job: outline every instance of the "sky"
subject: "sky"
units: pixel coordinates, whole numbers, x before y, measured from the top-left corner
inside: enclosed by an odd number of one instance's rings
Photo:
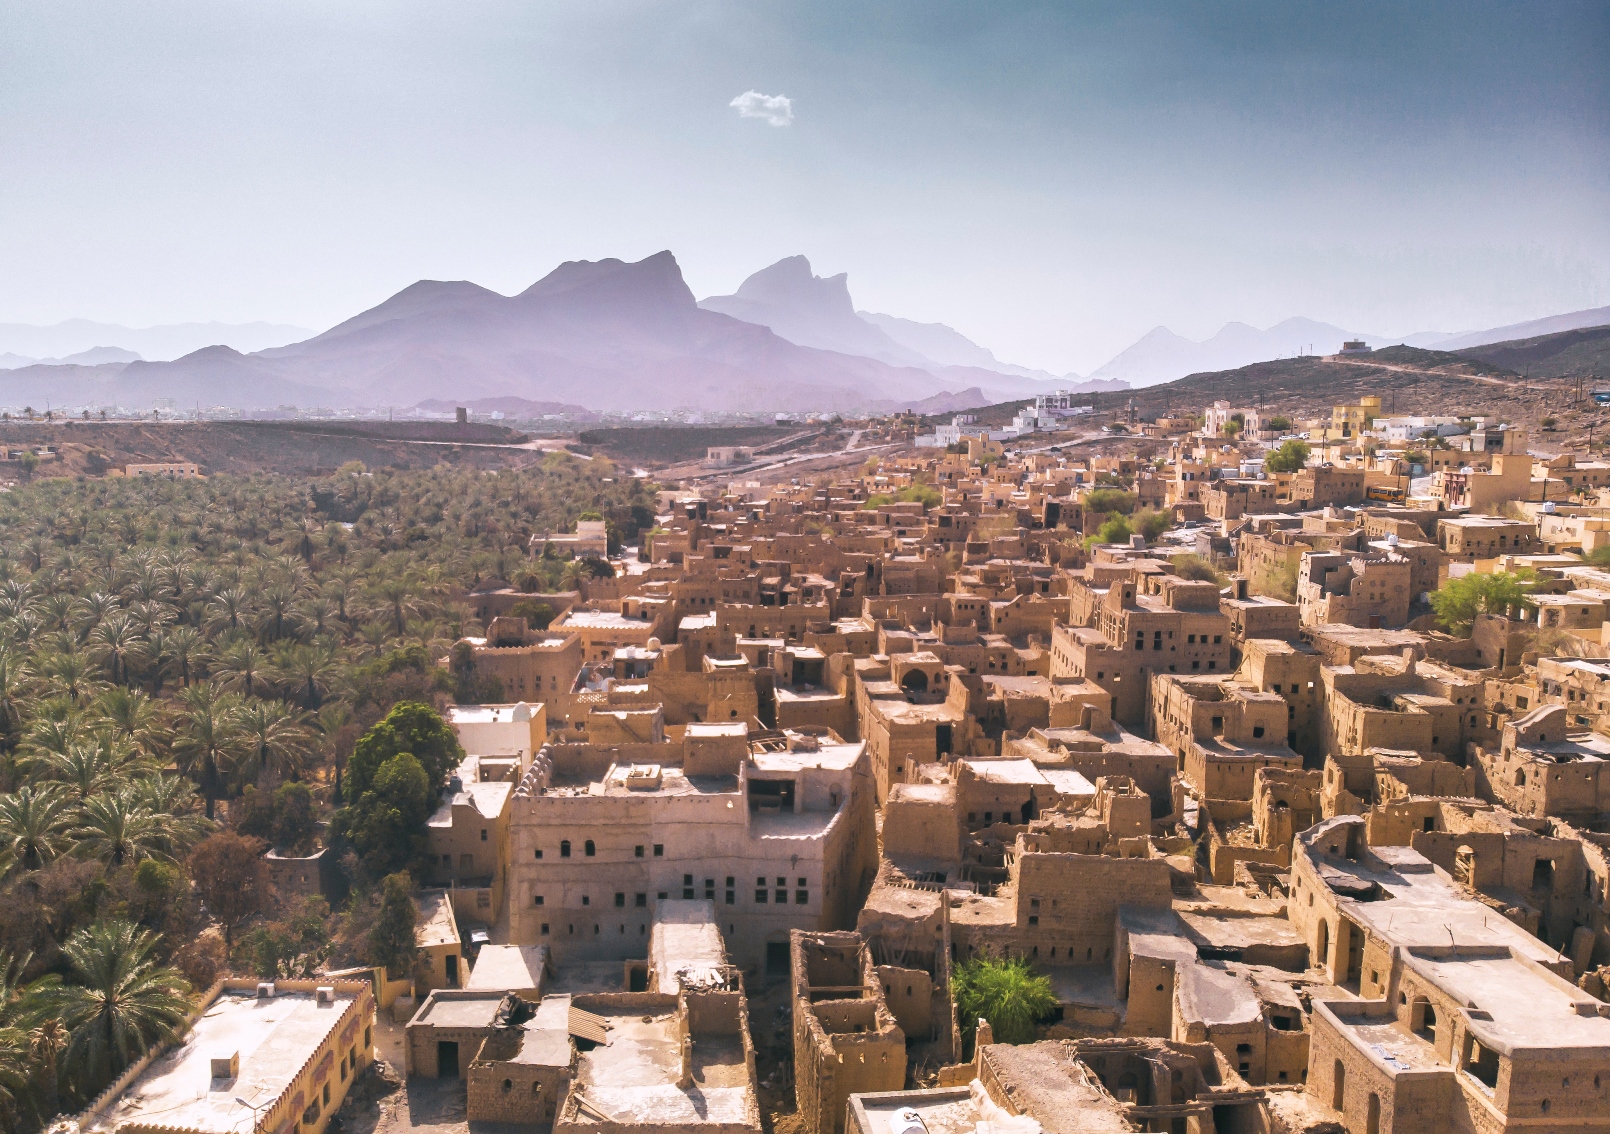
[[[1478,329],[1610,302],[1610,6],[1600,2],[1105,4],[749,2],[245,0],[0,0],[0,322],[50,323],[74,316],[124,324],[264,320],[324,329],[419,279],[466,279],[512,294],[566,260],[675,253],[696,296],[732,292],[749,272],[801,252],[823,276],[845,271],[859,308],[951,325],[1013,363],[1084,374],[1157,325],[1203,339],[1232,319],[1263,327],[1298,314],[1374,335]]]

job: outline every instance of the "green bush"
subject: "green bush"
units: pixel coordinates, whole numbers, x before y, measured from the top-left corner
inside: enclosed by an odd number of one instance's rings
[[[1119,513],[1127,515],[1135,510],[1137,500],[1133,493],[1113,488],[1098,488],[1087,495],[1084,500],[1084,506],[1087,511],[1105,513]]]
[[[951,990],[964,1031],[971,1036],[980,1018],[988,1021],[997,1043],[1027,1043],[1035,1040],[1035,1025],[1055,1012],[1059,1003],[1046,977],[1039,974],[1022,958],[998,959],[976,958],[961,963],[953,970]]]

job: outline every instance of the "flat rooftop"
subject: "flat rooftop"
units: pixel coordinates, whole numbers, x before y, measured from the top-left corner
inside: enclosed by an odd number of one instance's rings
[[[900,1117],[908,1110],[916,1111],[927,1134],[969,1134],[977,1128],[982,1116],[968,1086],[858,1095],[866,1121],[866,1134],[894,1134],[908,1130],[911,1124]]]
[[[715,916],[715,902],[708,900],[665,899],[657,902],[652,923],[649,955],[651,966],[656,970],[659,992],[675,995],[681,988],[680,974],[685,973],[694,981],[718,974],[726,962],[725,948]]]
[[[497,989],[474,990],[433,990],[410,1021],[410,1026],[419,1025],[447,1028],[491,1028],[506,991]]]
[[[420,948],[459,944],[460,940],[449,894],[446,890],[426,890],[420,892],[416,903],[420,913],[417,934],[417,943]]]
[[[691,1087],[678,1087],[681,1053],[677,1014],[669,1012],[645,1016],[641,1011],[613,1013],[590,1008],[608,1022],[607,1043],[580,1055],[572,1090],[590,1106],[620,1125],[694,1127],[709,1124],[758,1126],[758,1103],[750,1079],[740,1036],[698,1035],[693,1045]],[[592,1121],[585,1108],[575,1114],[578,1124]]]
[[[1489,1037],[1514,1049],[1592,1048],[1610,1052],[1610,1020],[1597,1013],[1610,1011],[1610,1007],[1564,984],[1563,979],[1551,979],[1511,956],[1457,956],[1449,958],[1431,958],[1412,956],[1411,966],[1428,977],[1440,988],[1491,1015],[1491,1020],[1472,1019],[1472,1030],[1485,1041]]]
[[[428,821],[428,826],[445,828],[452,826],[454,806],[472,806],[482,818],[491,819],[502,814],[516,785],[509,781],[495,782],[463,782],[460,792],[447,797]]]
[[[488,944],[481,947],[465,986],[466,990],[509,991],[537,989],[541,987],[548,957],[548,947],[539,945],[532,946]]]
[[[533,714],[532,706],[524,701],[511,704],[497,704],[450,706],[448,710],[448,721],[455,725],[470,724],[529,723]]]
[[[137,1124],[230,1134],[249,1134],[258,1113],[281,1096],[356,997],[338,992],[334,1003],[320,1005],[313,993],[285,993],[261,1001],[253,994],[226,992],[213,1001],[179,1045],[156,1060],[85,1129],[112,1132],[125,1125]],[[233,1079],[213,1079],[210,1060],[240,1054],[239,1074]]]
[[[647,631],[652,627],[652,620],[633,618],[614,611],[582,610],[573,608],[564,614],[556,628],[561,629],[633,629]]]

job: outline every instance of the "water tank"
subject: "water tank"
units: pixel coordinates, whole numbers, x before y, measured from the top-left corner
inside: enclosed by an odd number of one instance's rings
[[[1399,544],[1399,537],[1397,533],[1393,532],[1388,534],[1386,541],[1389,547],[1396,548]]]
[[[907,1107],[898,1111],[890,1118],[889,1123],[891,1134],[927,1134],[927,1129],[918,1111],[913,1108]]]
[[[1552,501],[1548,501],[1543,503],[1541,511],[1546,514],[1554,514],[1556,511],[1556,504]]]

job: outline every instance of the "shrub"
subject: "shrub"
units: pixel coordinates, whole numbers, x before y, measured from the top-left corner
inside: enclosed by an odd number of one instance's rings
[[[1039,974],[1022,958],[997,959],[977,958],[960,963],[952,972],[952,994],[964,1028],[970,1035],[980,1018],[988,1021],[997,1043],[1025,1043],[1034,1041],[1036,1023],[1050,1015],[1059,1004],[1047,977]]]
[[[1084,505],[1087,511],[1106,513],[1120,513],[1126,515],[1134,511],[1136,504],[1136,498],[1133,493],[1114,488],[1098,488],[1085,496]]]

